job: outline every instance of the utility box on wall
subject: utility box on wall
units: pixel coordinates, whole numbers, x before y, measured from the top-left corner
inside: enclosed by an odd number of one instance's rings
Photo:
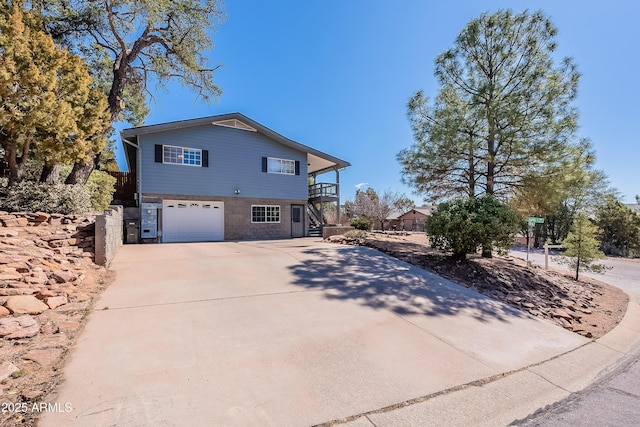
[[[140,237],[144,239],[147,238],[157,238],[158,212],[159,204],[153,203],[141,203],[141,223],[140,221],[141,230]]]

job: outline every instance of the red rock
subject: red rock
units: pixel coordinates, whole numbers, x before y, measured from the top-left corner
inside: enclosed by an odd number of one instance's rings
[[[26,360],[30,360],[35,362],[42,366],[47,366],[52,364],[59,358],[62,353],[62,348],[48,348],[46,349],[38,349],[29,351],[22,356],[22,359]]]
[[[10,311],[6,308],[4,306],[0,306],[0,318],[8,316],[10,313]]]
[[[51,290],[47,289],[41,289],[35,296],[36,298],[40,300],[44,300],[50,297],[54,297],[55,295]]]
[[[18,369],[12,362],[7,361],[1,364],[0,365],[0,381],[2,381],[6,379],[12,375],[15,372],[19,371],[19,367]]]
[[[61,321],[57,323],[58,328],[60,333],[68,333],[76,331],[79,327],[81,323],[74,321]]]
[[[54,333],[54,329],[52,324],[50,323],[45,323],[41,325],[40,330],[41,334],[48,335],[52,334]]]
[[[48,306],[38,299],[32,295],[19,295],[17,296],[10,296],[5,303],[5,307],[13,313],[20,314],[38,314],[48,309]]]
[[[68,301],[66,297],[62,296],[57,296],[53,297],[50,297],[45,300],[47,305],[50,307],[48,308],[54,309],[58,307],[67,303]]]
[[[560,318],[562,319],[571,320],[572,318],[573,317],[564,310],[557,308],[555,308],[550,311],[550,314],[554,317]]]
[[[49,246],[53,248],[58,248],[71,246],[76,244],[77,243],[77,239],[73,238],[68,238],[70,239],[57,240],[53,240],[49,242]]]
[[[44,212],[37,212],[35,213],[36,217],[34,218],[35,222],[39,222],[39,223],[48,221],[48,220],[51,216],[51,215]]]
[[[563,328],[571,330],[573,329],[573,327],[570,322],[561,317],[559,318],[556,319],[556,320]]]
[[[30,295],[34,293],[34,290],[31,288],[0,288],[0,296],[5,296],[9,297],[16,296],[25,296]]]
[[[22,394],[21,395],[24,401],[31,401],[33,402],[40,398],[40,397],[44,395],[44,391],[42,390],[29,390],[22,392]]]
[[[23,227],[28,225],[28,220],[25,218],[15,218],[11,219],[2,219],[1,221],[5,227]]]
[[[0,281],[21,281],[23,277],[21,276],[23,275],[14,270],[16,269],[10,269],[0,273]]]
[[[29,273],[31,270],[31,266],[29,265],[25,262],[14,262],[9,264],[6,266],[14,269],[19,273]]]
[[[43,285],[48,281],[48,277],[45,273],[41,272],[36,272],[24,277],[25,282],[34,285]]]
[[[17,339],[35,336],[39,332],[40,326],[30,315],[22,315],[24,316],[0,318],[0,336],[3,336],[8,339]]]
[[[71,282],[76,280],[78,276],[71,272],[67,271],[60,270],[56,270],[51,272],[51,277],[57,281],[59,283]]]
[[[61,225],[62,221],[62,218],[52,216],[52,217],[49,218],[48,221],[50,225]]]
[[[14,288],[30,288],[32,287],[28,284],[23,282],[8,282],[7,285],[7,287]]]

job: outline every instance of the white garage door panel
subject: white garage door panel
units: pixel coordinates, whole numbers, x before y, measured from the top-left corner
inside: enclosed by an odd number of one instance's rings
[[[163,242],[188,242],[211,241],[219,241],[224,239],[224,204],[220,202],[194,201],[175,201],[165,200],[163,203]]]

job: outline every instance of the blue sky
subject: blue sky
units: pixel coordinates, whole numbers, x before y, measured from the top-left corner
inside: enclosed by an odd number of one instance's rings
[[[226,0],[225,7],[228,17],[214,35],[215,49],[208,54],[212,65],[222,64],[215,81],[223,90],[222,96],[212,105],[204,104],[191,92],[177,85],[156,92],[146,124],[152,124],[237,111],[243,113],[287,137],[348,161],[353,165],[341,174],[342,199],[353,198],[357,184],[364,183],[377,190],[391,189],[404,192],[421,205],[422,198],[400,182],[400,168],[395,155],[413,142],[406,114],[406,101],[416,90],[423,90],[429,96],[437,95],[438,86],[433,76],[434,60],[438,54],[452,46],[456,36],[469,21],[483,12],[509,8],[515,11],[542,9],[559,29],[557,57],[572,56],[583,76],[576,105],[580,112],[579,136],[591,139],[597,154],[597,168],[605,171],[625,203],[635,203],[634,195],[640,194],[640,168],[639,119],[640,87],[638,81],[640,30],[640,3],[634,0],[616,1],[548,1],[400,0],[393,2],[378,0],[290,0],[254,1]],[[332,182],[334,175],[330,173],[318,181]]]

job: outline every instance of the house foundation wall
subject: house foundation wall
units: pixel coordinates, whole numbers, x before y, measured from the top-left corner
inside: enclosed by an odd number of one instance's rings
[[[292,205],[307,205],[307,200],[234,197],[223,196],[219,197],[211,196],[193,196],[162,194],[147,194],[142,196],[142,203],[157,203],[161,204],[163,200],[208,201],[224,203],[224,240],[250,240],[287,239],[292,237],[292,220],[291,215]],[[251,223],[252,205],[275,205],[280,206],[280,223]],[[158,230],[162,231],[162,208],[158,212]],[[308,227],[305,213],[305,235]]]

